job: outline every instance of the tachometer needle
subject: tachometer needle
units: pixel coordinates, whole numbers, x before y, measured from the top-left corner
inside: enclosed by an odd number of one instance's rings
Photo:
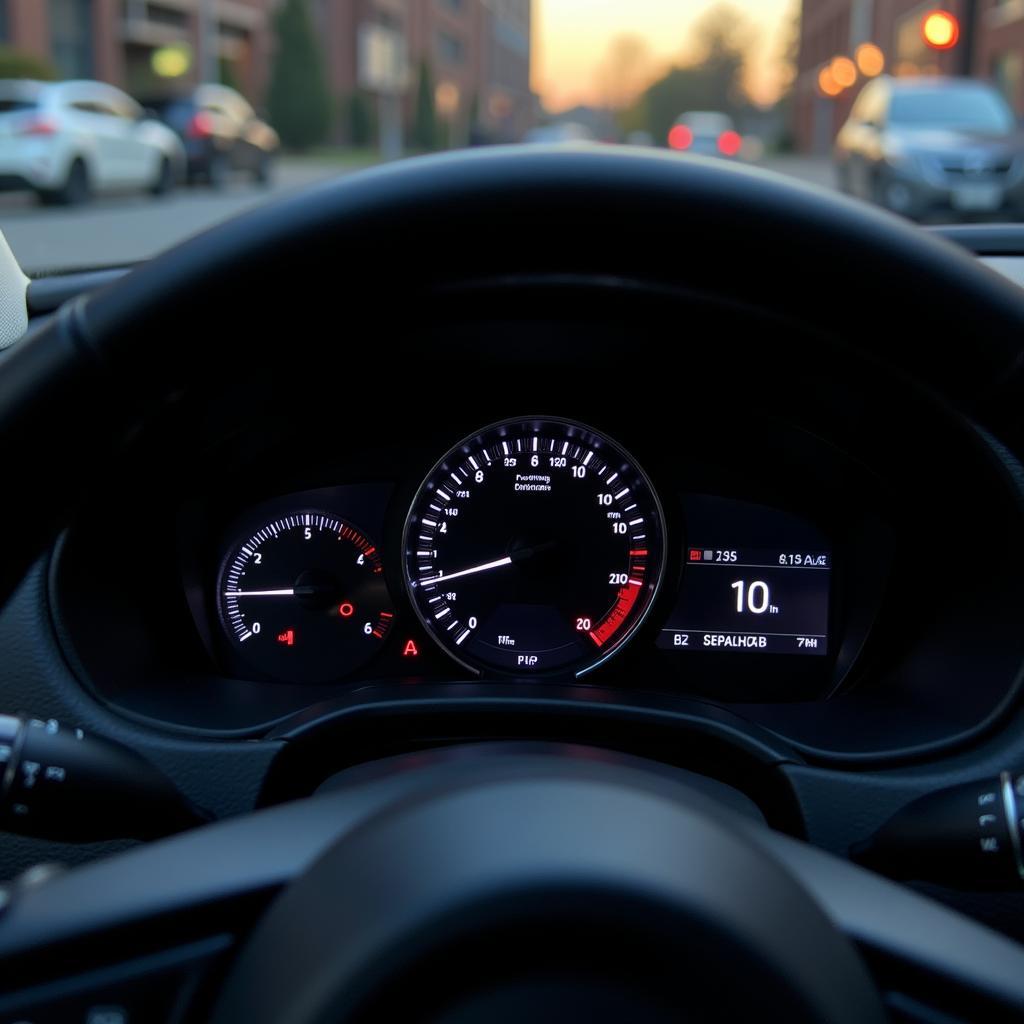
[[[293,587],[288,589],[239,591],[228,591],[224,592],[224,597],[249,597],[272,596],[292,596],[296,593]]]
[[[513,559],[509,556],[482,564],[453,573],[440,573],[435,576],[419,580],[419,585],[424,586],[490,570],[511,564]]]

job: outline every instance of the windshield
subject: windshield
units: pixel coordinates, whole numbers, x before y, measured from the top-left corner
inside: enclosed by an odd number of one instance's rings
[[[1004,133],[1012,131],[1013,117],[1005,101],[996,92],[985,89],[944,87],[944,88],[896,92],[890,108],[889,120],[892,125],[911,128],[935,128],[972,130],[981,132]]]
[[[1024,210],[1024,163],[1014,125],[1024,110],[1024,52],[1006,36],[1010,23],[988,17],[986,5],[967,5],[959,15],[926,5],[899,8],[845,0],[632,0],[628,3],[569,0],[202,0],[92,2],[88,0],[33,0],[9,16],[0,2],[0,226],[28,273],[125,265],[144,260],[222,220],[312,184],[346,176],[373,165],[446,150],[504,145],[561,147],[627,145],[660,152],[669,159],[710,161],[725,175],[730,164],[763,168],[856,197],[917,221],[1013,220]],[[889,125],[972,130],[942,142],[942,159],[926,167],[870,137]]]

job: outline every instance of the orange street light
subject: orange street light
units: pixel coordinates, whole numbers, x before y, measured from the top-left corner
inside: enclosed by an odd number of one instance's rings
[[[871,78],[881,74],[885,67],[885,56],[880,47],[873,43],[866,42],[860,44],[855,50],[855,59],[858,70],[866,77]]]
[[[856,65],[849,57],[841,56],[835,56],[829,66],[832,78],[841,89],[852,87],[856,82],[858,73]]]
[[[921,32],[924,42],[930,47],[937,50],[950,50],[957,44],[960,33],[960,27],[957,18],[950,12],[943,10],[934,10],[925,14],[921,23]]]
[[[842,87],[836,83],[831,71],[830,66],[826,65],[820,69],[817,80],[818,88],[824,96],[831,98],[838,96],[842,91]]]
[[[438,84],[435,91],[435,105],[437,110],[442,116],[449,118],[457,112],[460,104],[460,92],[458,86],[451,82],[446,81]]]

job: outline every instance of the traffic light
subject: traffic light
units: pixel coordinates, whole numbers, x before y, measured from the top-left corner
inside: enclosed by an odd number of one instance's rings
[[[944,10],[933,10],[923,16],[921,24],[921,34],[926,45],[933,49],[943,51],[952,49],[956,45],[960,35],[960,28],[958,20],[952,13]]]

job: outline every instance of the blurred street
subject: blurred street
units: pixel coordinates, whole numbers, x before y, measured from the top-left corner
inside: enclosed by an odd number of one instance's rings
[[[30,275],[52,270],[100,267],[145,259],[236,214],[303,187],[342,174],[352,173],[352,167],[327,160],[281,160],[272,185],[264,188],[239,178],[217,192],[206,187],[180,188],[167,197],[157,198],[142,194],[98,198],[79,208],[41,207],[32,195],[19,193],[0,194],[0,225],[18,260]],[[818,185],[832,187],[835,179],[827,159],[788,155],[766,158],[760,166]]]
[[[0,226],[23,268],[30,274],[54,270],[102,267],[145,259],[244,210],[266,203],[273,198],[339,174],[351,173],[351,167],[313,159],[305,161],[281,160],[271,186],[260,186],[239,178],[217,192],[207,187],[180,188],[166,197],[156,198],[144,193],[96,198],[84,206],[72,208],[42,207],[30,193],[0,193]]]
[[[794,154],[767,156],[758,165],[772,171],[793,177],[803,182],[832,189],[836,187],[836,176],[830,159],[826,157]]]

